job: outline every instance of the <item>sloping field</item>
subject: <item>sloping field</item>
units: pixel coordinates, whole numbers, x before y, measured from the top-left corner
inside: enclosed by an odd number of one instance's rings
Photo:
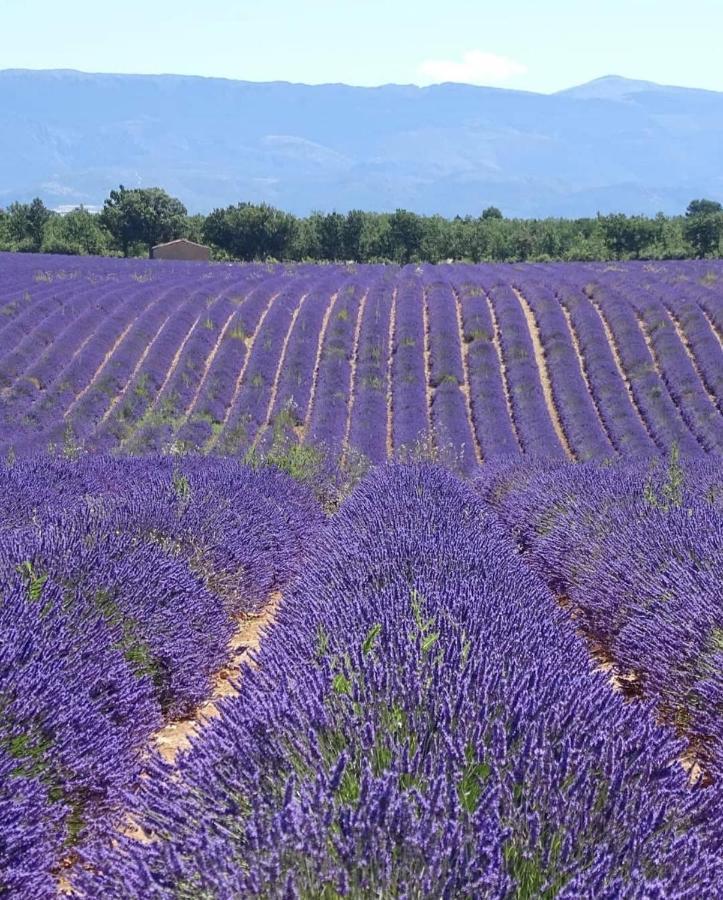
[[[336,456],[353,448],[376,464],[432,433],[438,446],[452,446],[464,470],[504,454],[542,455],[581,461],[620,454],[651,455],[676,445],[684,454],[723,450],[723,265],[716,262],[415,267],[212,265],[12,256],[0,256],[0,450],[17,454],[64,447],[131,452],[183,450],[237,454],[267,446],[282,425],[295,440],[327,446]]]
[[[723,875],[723,684],[719,675],[723,626],[723,475],[718,458],[687,459],[681,486],[671,465],[651,474],[646,466],[555,461],[491,463],[467,483],[438,465],[410,464],[381,467],[369,474],[335,515],[325,520],[309,493],[280,472],[251,470],[235,461],[192,457],[133,460],[88,456],[75,460],[31,460],[0,467],[0,579],[0,895],[35,900],[67,893],[90,900],[208,898],[562,898],[717,897]],[[277,619],[258,648],[250,617],[264,600]]]
[[[719,897],[723,880],[723,269],[722,263],[407,267],[208,265],[4,256],[0,266],[0,897],[36,900],[67,895],[88,900],[427,898],[607,898]],[[289,457],[314,456],[313,478],[287,465],[303,485],[279,470],[278,440]],[[385,466],[345,466],[356,453]]]

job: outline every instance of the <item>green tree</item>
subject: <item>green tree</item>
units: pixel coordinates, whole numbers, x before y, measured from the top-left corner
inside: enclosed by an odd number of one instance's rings
[[[691,201],[686,211],[684,226],[684,237],[692,246],[696,256],[701,258],[718,253],[723,232],[723,207],[719,202],[703,199]]]
[[[197,243],[203,243],[203,229],[206,217],[201,214],[195,214],[186,217],[186,223],[183,231],[182,236]]]
[[[0,209],[0,249],[5,251],[13,249],[8,227],[9,215],[4,209]]]
[[[282,259],[291,257],[298,230],[298,223],[295,217],[266,204],[241,203],[222,209],[215,209],[207,218],[203,228],[204,240],[235,258],[246,261],[269,259]]]
[[[424,234],[423,218],[412,212],[402,209],[397,209],[389,218],[389,235],[392,255],[395,261],[406,264],[419,255]]]
[[[344,256],[346,259],[363,262],[363,239],[365,231],[368,214],[359,210],[352,210],[347,213],[343,229]]]
[[[101,225],[100,216],[92,213],[82,206],[63,215],[53,216],[46,225],[41,250],[46,253],[81,255],[103,255],[109,252],[109,234]]]
[[[102,224],[113,237],[127,258],[132,245],[136,243],[144,244],[150,253],[153,246],[159,243],[169,241],[183,235],[187,221],[187,210],[181,201],[171,196],[161,188],[142,188],[126,189],[122,184],[118,190],[113,190],[105,202],[101,217]]]
[[[35,198],[29,204],[19,203],[12,203],[7,210],[7,218],[6,229],[9,239],[17,249],[33,252],[39,251],[42,245],[45,228],[48,222],[54,214],[48,209],[40,198]]]
[[[313,217],[318,235],[319,248],[322,259],[336,261],[344,258],[345,242],[344,243],[345,217],[337,212],[333,212],[329,214],[317,214]]]
[[[494,206],[490,206],[483,210],[482,215],[482,219],[488,220],[489,219],[502,219],[503,215],[500,209]]]

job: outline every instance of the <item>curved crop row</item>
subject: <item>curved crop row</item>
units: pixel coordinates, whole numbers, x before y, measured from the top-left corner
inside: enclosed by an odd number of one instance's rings
[[[425,465],[381,468],[363,483],[330,524],[281,607],[276,626],[261,648],[258,669],[245,673],[243,694],[222,704],[221,714],[169,773],[160,767],[146,783],[135,814],[150,840],[141,844],[128,836],[96,848],[74,882],[80,897],[106,898],[127,894],[169,898],[188,893],[235,896],[594,897],[688,896],[715,893],[722,877],[719,791],[692,791],[675,759],[681,747],[644,707],[633,707],[611,690],[604,675],[591,671],[586,650],[567,617],[472,490],[445,471]]]
[[[344,459],[354,450],[377,462],[421,444],[452,449],[464,472],[501,455],[566,456],[581,461],[618,455],[666,454],[674,443],[684,452],[720,453],[723,446],[723,400],[721,396],[723,288],[715,263],[597,264],[406,266],[214,265],[106,260],[23,259],[0,254],[7,301],[0,308],[0,451],[20,456],[46,449],[138,452],[199,450],[235,454],[268,449],[280,433],[287,440],[323,445]]]
[[[53,874],[65,857],[119,825],[129,790],[138,786],[150,738],[165,722],[190,714],[208,695],[214,674],[224,665],[236,618],[257,611],[271,594],[299,572],[304,546],[323,519],[314,501],[288,478],[268,470],[256,473],[228,461],[191,459],[174,464],[170,459],[116,460],[99,456],[74,463],[35,460],[0,469],[0,759],[0,892],[30,899],[57,896]]]
[[[673,456],[668,466],[652,470],[645,464],[601,468],[593,464],[573,468],[549,462],[505,467],[482,475],[479,486],[511,529],[536,568],[575,612],[575,621],[612,666],[629,691],[655,701],[662,717],[690,741],[692,758],[719,780],[723,771],[723,684],[719,675],[723,651],[723,613],[721,587],[723,580],[723,477],[720,466],[704,458],[684,459]]]

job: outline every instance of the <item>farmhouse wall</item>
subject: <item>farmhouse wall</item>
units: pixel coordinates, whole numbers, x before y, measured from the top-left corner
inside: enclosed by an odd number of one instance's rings
[[[210,248],[187,240],[182,239],[153,247],[151,255],[153,259],[181,260],[198,261],[210,261]]]

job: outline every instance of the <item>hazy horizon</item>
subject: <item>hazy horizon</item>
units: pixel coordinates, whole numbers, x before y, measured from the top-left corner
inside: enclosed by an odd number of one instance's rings
[[[410,82],[384,82],[374,85],[364,85],[341,81],[310,82],[285,79],[274,79],[262,80],[222,76],[199,73],[168,71],[143,72],[100,70],[93,70],[70,67],[49,67],[1,67],[0,73],[25,72],[56,74],[72,74],[92,76],[110,76],[159,78],[202,79],[218,81],[245,82],[251,84],[286,84],[310,87],[339,86],[358,88],[374,89],[392,86],[416,88],[422,90],[453,84],[465,87],[519,92],[547,96],[606,81],[651,85],[657,87],[723,93],[723,89],[717,90],[704,87],[660,82],[645,78],[635,78],[612,72],[597,76],[584,82],[570,84],[553,91],[517,88],[504,85],[482,85],[461,81],[447,81],[421,85]]]
[[[343,0],[311,0],[302,7],[287,0],[268,0],[264,5],[208,0],[202,6],[190,0],[157,0],[153,4],[131,0],[116,8],[86,0],[69,0],[61,5],[45,0],[30,3],[7,0],[3,5],[3,67],[26,69],[75,69],[92,73],[143,74],[171,73],[257,82],[280,81],[305,84],[340,83],[363,87],[390,84],[425,85],[448,82],[504,87],[548,94],[612,73],[660,84],[723,91],[723,69],[710,64],[718,56],[718,37],[723,31],[723,5],[716,0],[691,0],[683,6],[673,0],[610,0],[589,4],[581,18],[576,0],[552,0],[542,7],[533,0],[512,0],[503,7],[483,0],[448,0],[443,9],[406,0],[367,0],[364,4]]]

